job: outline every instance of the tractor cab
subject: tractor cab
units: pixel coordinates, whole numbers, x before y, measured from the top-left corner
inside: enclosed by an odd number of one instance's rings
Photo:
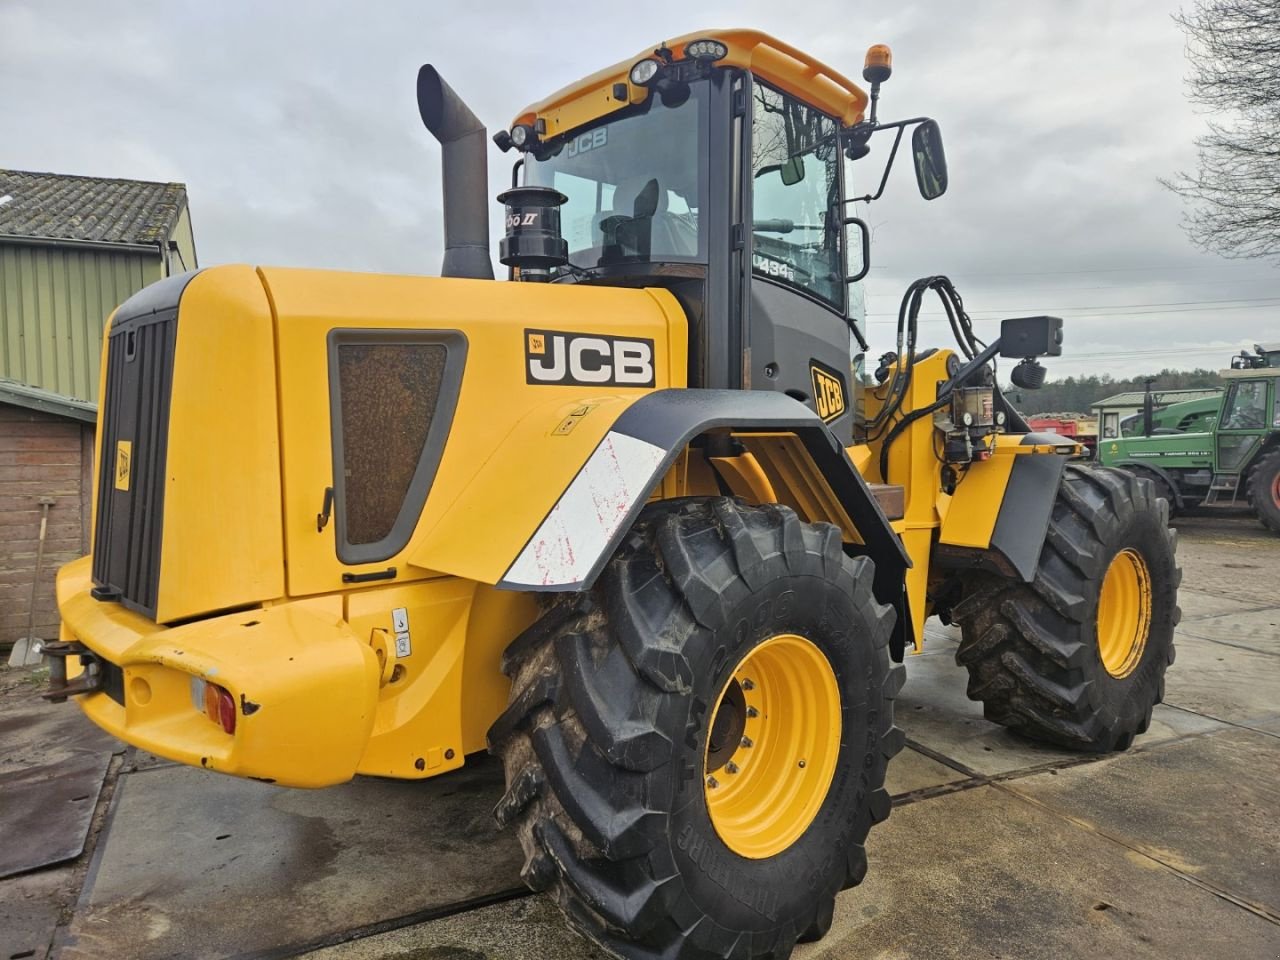
[[[860,433],[853,400],[863,349],[861,300],[850,291],[869,269],[869,233],[863,221],[850,215],[854,200],[875,200],[888,177],[887,163],[875,196],[852,196],[849,165],[867,155],[874,131],[895,130],[889,165],[908,126],[915,125],[915,166],[922,194],[931,200],[946,189],[946,167],[937,125],[922,118],[881,125],[874,115],[880,85],[891,73],[888,47],[871,47],[864,72],[872,94],[805,54],[755,31],[726,31],[682,38],[596,74],[522,111],[511,128],[494,136],[499,148],[520,150],[506,202],[508,232],[501,254],[514,279],[570,284],[664,287],[676,295],[690,322],[688,386],[780,391],[812,407],[846,445]]]
[[[1229,482],[1234,494],[1242,473],[1253,463],[1260,451],[1276,448],[1280,426],[1280,344],[1255,345],[1255,354],[1244,353],[1232,358],[1230,369],[1221,372],[1227,383],[1216,439],[1216,466],[1219,477],[1215,477],[1214,490],[1225,490]]]

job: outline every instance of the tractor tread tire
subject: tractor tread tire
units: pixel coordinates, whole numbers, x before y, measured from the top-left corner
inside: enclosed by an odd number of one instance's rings
[[[1263,456],[1256,464],[1250,474],[1248,489],[1249,501],[1260,523],[1267,529],[1275,533],[1280,533],[1280,503],[1277,503],[1273,485],[1277,482],[1277,477],[1280,473],[1280,449],[1275,449]]]
[[[805,524],[787,507],[769,504],[753,507],[724,497],[660,502],[647,508],[590,592],[554,596],[538,621],[508,647],[503,670],[513,679],[509,706],[489,730],[490,751],[502,757],[509,787],[494,811],[501,826],[514,826],[526,855],[522,876],[528,886],[551,894],[575,929],[625,958],[787,958],[798,940],[818,939],[830,928],[835,893],[860,882],[868,869],[864,842],[870,826],[888,816],[891,804],[883,782],[888,761],[905,743],[893,723],[892,701],[903,684],[903,668],[888,661],[894,611],[871,596],[872,561],[845,556],[838,529],[826,524]],[[867,704],[874,731],[868,734],[867,785],[859,806],[840,816],[840,843],[827,844],[793,913],[750,930],[705,910],[706,877],[681,874],[674,817],[657,798],[678,796],[676,778],[692,779],[700,799],[702,782],[683,751],[697,705],[695,665],[713,630],[739,621],[726,619],[762,585],[793,575],[820,579],[847,595],[866,654]],[[735,870],[719,877],[727,914],[742,910],[753,895]]]
[[[1173,629],[1180,617],[1175,595],[1181,575],[1175,563],[1176,532],[1167,527],[1168,501],[1156,495],[1151,481],[1124,470],[1072,463],[1065,468],[1033,583],[986,573],[968,574],[962,598],[951,613],[963,633],[955,661],[969,670],[968,697],[983,702],[985,717],[1025,736],[1075,750],[1098,753],[1125,749],[1149,727],[1152,707],[1163,698],[1165,669],[1174,659]],[[1117,680],[1103,669],[1096,642],[1097,597],[1109,563],[1118,550],[1138,544],[1152,579],[1151,621],[1143,656],[1129,677]]]
[[[1155,496],[1166,500],[1168,504],[1169,518],[1174,520],[1180,512],[1177,497],[1169,481],[1156,470],[1140,466],[1128,466],[1124,468],[1142,478],[1150,480],[1153,486]]]

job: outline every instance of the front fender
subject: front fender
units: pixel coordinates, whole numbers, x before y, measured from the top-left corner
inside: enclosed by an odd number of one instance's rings
[[[1066,444],[1040,443],[1037,434],[999,442],[992,458],[970,465],[947,505],[939,533],[938,563],[946,567],[986,568],[1030,583],[1034,578],[1065,465],[1078,448],[1071,443],[1073,453],[1065,454],[1059,449]]]

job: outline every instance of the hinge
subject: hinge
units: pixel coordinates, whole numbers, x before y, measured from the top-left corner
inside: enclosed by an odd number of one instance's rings
[[[745,116],[747,112],[747,92],[745,88],[743,89],[738,89],[733,92],[732,113],[735,117]]]
[[[732,228],[732,249],[737,250],[745,249],[746,237],[745,228],[744,224],[734,224]]]

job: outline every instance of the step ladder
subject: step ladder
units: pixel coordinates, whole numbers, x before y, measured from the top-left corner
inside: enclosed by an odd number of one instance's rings
[[[1203,502],[1206,506],[1221,503],[1236,504],[1239,494],[1239,489],[1242,478],[1242,474],[1215,474],[1212,478],[1207,497]],[[1223,496],[1229,493],[1229,498]]]

